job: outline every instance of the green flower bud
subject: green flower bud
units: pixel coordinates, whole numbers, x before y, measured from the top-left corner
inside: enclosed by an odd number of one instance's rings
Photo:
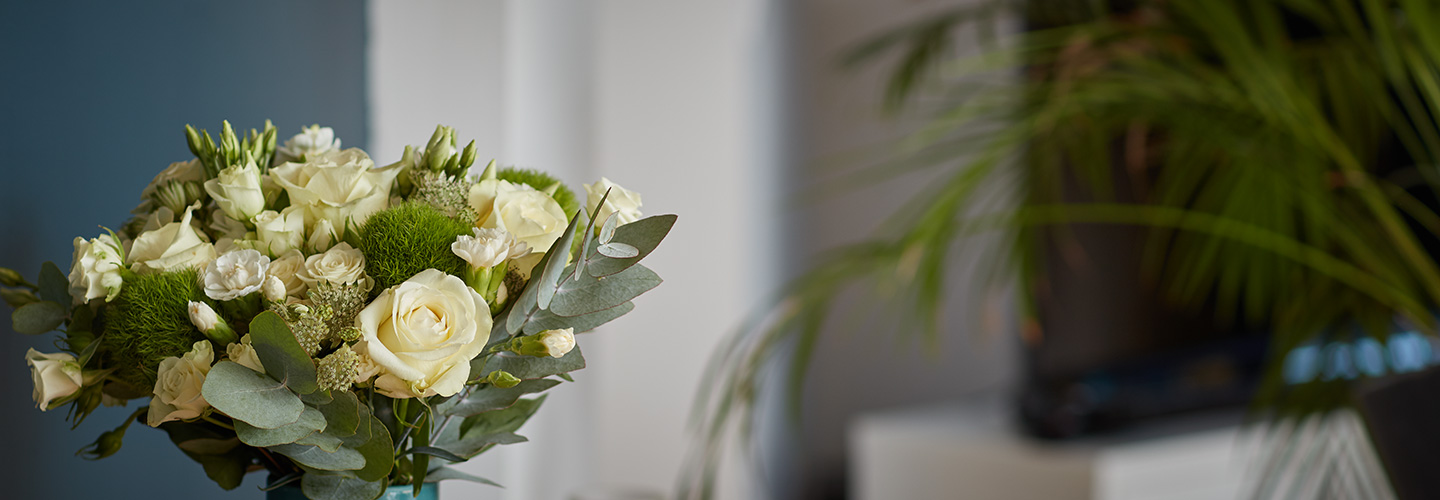
[[[510,388],[519,384],[522,380],[507,372],[500,369],[489,374],[483,381],[499,388]]]
[[[532,335],[519,337],[511,341],[511,350],[515,353],[528,356],[561,358],[570,352],[575,346],[573,328],[548,330]]]
[[[0,267],[0,285],[12,287],[32,286],[16,271],[9,268]]]

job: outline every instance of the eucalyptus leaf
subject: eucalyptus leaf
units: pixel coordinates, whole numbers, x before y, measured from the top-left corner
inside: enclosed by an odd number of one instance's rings
[[[649,269],[637,264],[616,274],[604,277],[570,279],[561,283],[549,308],[554,315],[570,317],[593,313],[618,306],[658,286],[662,282],[661,278]]]
[[[285,455],[301,465],[312,468],[331,471],[358,470],[366,466],[366,457],[356,449],[342,446],[333,452],[327,452],[316,446],[297,444],[283,444],[268,448],[272,451]]]
[[[322,431],[309,434],[295,441],[295,444],[314,446],[327,453],[336,453],[344,442],[342,438],[333,435],[327,432]]]
[[[603,246],[604,244],[609,243],[613,240],[615,231],[618,225],[619,218],[618,213],[612,213],[607,217],[599,231],[598,236],[598,243]]]
[[[597,248],[597,252],[604,256],[614,259],[627,259],[639,256],[639,250],[633,246],[624,243],[616,242],[600,244]]]
[[[591,245],[596,251],[585,253],[587,260],[584,271],[588,276],[599,277],[608,276],[622,272],[639,262],[651,253],[668,234],[677,220],[677,215],[666,214],[648,217],[616,228],[611,239],[603,243],[621,243],[634,248],[638,254],[627,258],[613,258],[598,252],[598,248],[602,243],[598,241]]]
[[[259,428],[237,419],[234,425],[237,437],[243,442],[248,445],[261,448],[285,444],[294,443],[308,436],[324,431],[326,427],[326,419],[319,409],[307,406],[303,410],[299,418],[296,422],[271,429]]]
[[[333,401],[332,391],[326,390],[317,390],[307,394],[301,394],[300,397],[305,404],[317,407],[329,404]]]
[[[354,446],[364,457],[366,462],[365,467],[355,473],[362,480],[378,481],[389,475],[393,466],[394,443],[388,430],[380,420],[371,415],[363,421],[369,425],[362,425],[361,430],[346,439],[347,444]],[[364,412],[369,414],[368,410]]]
[[[301,400],[282,383],[231,361],[223,360],[211,368],[202,387],[202,394],[210,405],[233,418],[259,428],[274,429],[299,421],[305,407]]]
[[[491,480],[465,473],[449,467],[442,467],[433,468],[427,476],[426,482],[437,482],[447,480],[463,480],[503,488],[503,486]]]
[[[615,307],[579,316],[566,317],[558,316],[547,310],[538,311],[523,327],[523,334],[532,335],[546,330],[570,328],[574,328],[574,333],[579,333],[591,331],[632,311],[635,307],[633,303],[628,301]]]
[[[63,323],[68,313],[65,307],[58,303],[47,300],[22,305],[12,313],[12,327],[18,333],[30,335],[38,335],[53,331],[60,327]]]
[[[360,423],[369,419],[369,409],[361,405],[355,393],[347,391],[336,391],[331,402],[318,407],[323,414],[327,425],[325,432],[336,437],[347,437],[356,433]]]
[[[436,444],[435,447],[440,448],[449,453],[467,460],[476,456],[494,446],[522,443],[529,439],[511,432],[500,432],[489,434],[473,434],[464,435],[457,441]]]
[[[578,346],[564,356],[560,358],[525,356],[507,352],[498,353],[492,356],[478,358],[472,362],[472,374],[479,373],[475,380],[487,377],[492,371],[503,370],[522,380],[540,379],[554,375],[584,369],[585,363],[581,350]]]
[[[72,304],[73,300],[69,292],[69,280],[56,264],[47,260],[42,266],[39,278],[39,294],[41,299],[67,305]]]
[[[506,330],[512,334],[520,331],[523,325],[537,308],[547,308],[555,292],[555,288],[562,276],[579,220],[581,213],[577,212],[566,229],[551,247],[552,251],[548,252],[535,267],[538,273],[533,273],[530,281],[515,303],[511,305],[511,310],[506,319]]]
[[[404,454],[422,454],[440,458],[452,462],[462,462],[467,460],[444,449],[428,446],[418,446],[401,453]]]
[[[308,394],[318,390],[315,363],[299,344],[290,328],[279,315],[271,311],[259,313],[250,323],[249,331],[255,351],[267,373],[284,384],[297,394]]]
[[[487,384],[472,391],[470,395],[462,400],[456,399],[437,406],[436,410],[440,415],[466,417],[485,412],[505,409],[513,405],[524,395],[541,392],[552,388],[561,382],[548,379],[522,380],[519,384],[509,388],[502,388]]]
[[[386,485],[382,478],[377,480],[369,481],[359,478],[354,472],[343,472],[312,469],[306,471],[301,481],[301,489],[307,499],[314,500],[374,500],[384,493]]]

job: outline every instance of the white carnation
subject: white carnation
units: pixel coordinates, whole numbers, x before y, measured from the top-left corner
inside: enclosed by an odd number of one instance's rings
[[[452,252],[463,259],[473,267],[482,268],[492,268],[500,265],[509,260],[521,257],[530,254],[530,249],[526,244],[517,240],[514,235],[502,229],[494,228],[473,228],[474,236],[465,235],[459,236],[451,246]]]
[[[206,296],[214,300],[232,300],[259,291],[264,282],[270,263],[270,259],[252,248],[232,251],[217,258],[206,268],[203,279]]]

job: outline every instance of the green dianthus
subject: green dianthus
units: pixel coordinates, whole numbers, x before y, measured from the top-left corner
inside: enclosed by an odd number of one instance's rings
[[[190,301],[204,301],[205,297],[195,269],[139,275],[126,278],[119,296],[106,308],[104,322],[104,338],[97,354],[106,366],[116,368],[115,376],[138,391],[147,392],[155,385],[157,367],[167,357],[179,357],[190,351],[194,343],[207,338],[190,322],[187,306]]]
[[[463,275],[466,262],[452,252],[451,245],[458,236],[472,234],[473,223],[463,219],[449,217],[427,204],[415,202],[407,202],[372,215],[360,230],[360,249],[366,257],[366,273],[376,280],[376,293],[403,282],[422,271],[433,268],[456,276]]]

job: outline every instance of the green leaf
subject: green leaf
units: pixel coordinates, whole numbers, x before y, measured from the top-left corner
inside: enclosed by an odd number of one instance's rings
[[[39,278],[39,293],[41,299],[66,305],[72,304],[73,300],[69,292],[69,282],[65,274],[52,262],[47,261],[42,266]]]
[[[237,419],[234,426],[236,434],[241,441],[248,445],[261,448],[285,444],[294,443],[312,434],[320,433],[326,429],[326,419],[320,410],[310,407],[305,407],[300,417],[296,422],[271,429],[259,428]]]
[[[231,417],[260,428],[273,429],[294,423],[300,419],[305,407],[301,400],[282,383],[234,362],[222,360],[211,369],[202,387],[202,394],[213,407]]]
[[[12,312],[12,326],[16,332],[29,335],[37,335],[47,333],[56,330],[64,321],[68,312],[65,307],[58,303],[47,300],[24,305]]]
[[[347,444],[360,442],[360,436],[364,437],[363,442],[355,447],[366,459],[366,466],[356,473],[360,479],[377,481],[389,475],[394,465],[394,444],[388,430],[382,422],[369,411],[365,410],[371,416],[365,420],[368,426],[362,426],[363,430],[346,439]]]
[[[342,446],[338,448],[333,452],[328,452],[316,446],[291,443],[274,446],[268,449],[282,454],[304,466],[316,469],[335,471],[357,470],[366,466],[366,457],[354,448]]]
[[[461,426],[461,435],[462,439],[472,436],[494,435],[517,432],[523,425],[539,408],[547,397],[543,395],[536,398],[520,400],[507,409],[483,413],[464,419]]]
[[[549,308],[555,315],[568,317],[584,315],[616,307],[658,286],[663,281],[654,272],[640,265],[634,265],[622,272],[605,277],[572,277],[561,283]]]
[[[447,467],[442,466],[431,470],[427,476],[426,482],[437,482],[445,480],[461,480],[474,482],[502,488],[503,486],[493,481],[480,477],[472,475]]]
[[[546,310],[538,311],[523,327],[524,334],[531,335],[547,330],[570,328],[574,328],[574,333],[579,333],[591,331],[634,310],[634,303],[628,301],[615,307],[584,315],[568,317],[557,316],[553,312]]]
[[[511,388],[502,388],[487,384],[472,391],[470,395],[463,400],[453,399],[437,406],[436,411],[442,415],[451,416],[467,417],[485,412],[505,409],[515,404],[522,396],[547,390],[559,384],[559,381],[547,379],[533,379],[523,381]]]
[[[240,441],[228,431],[204,422],[167,422],[159,426],[186,456],[201,464],[207,476],[226,490],[233,490],[240,485],[247,468],[254,457],[251,447],[240,446]]]
[[[444,450],[448,453],[461,457],[467,460],[476,456],[494,446],[499,445],[515,444],[528,441],[525,437],[509,432],[487,434],[473,434],[465,435],[457,441],[436,444],[435,446]]]
[[[418,446],[401,453],[404,454],[422,454],[440,458],[452,462],[462,462],[467,459],[456,455],[444,449],[428,446]]]
[[[677,216],[668,214],[650,217],[617,227],[611,239],[602,243],[598,241],[591,245],[595,251],[585,251],[586,258],[585,274],[595,277],[603,277],[619,273],[638,263],[652,252],[667,235],[677,220]],[[635,256],[627,258],[612,258],[598,252],[598,248],[601,244],[613,242],[622,243],[634,248],[637,252]]]
[[[340,472],[312,469],[308,469],[302,478],[301,487],[302,491],[306,497],[312,500],[372,500],[377,498],[385,492],[386,483],[381,479],[369,481],[360,478],[353,472]]]
[[[488,376],[491,371],[503,370],[522,380],[541,379],[549,376],[583,369],[586,364],[578,346],[560,358],[524,356],[507,352],[498,353],[492,356],[478,358],[472,362],[472,380],[478,380]]]
[[[327,432],[321,432],[311,433],[296,441],[294,444],[314,446],[327,453],[335,453],[343,444],[343,439]]]
[[[347,437],[356,433],[360,423],[370,416],[367,408],[363,407],[354,393],[347,391],[337,391],[332,401],[328,404],[319,406],[319,410],[323,413],[327,426],[324,432],[337,437]]]
[[[317,408],[330,403],[334,400],[330,390],[317,390],[307,394],[300,395],[302,400],[305,404],[315,406]]]
[[[581,213],[577,212],[561,236],[551,247],[551,251],[547,253],[534,268],[541,271],[533,275],[530,281],[512,308],[506,320],[506,330],[512,334],[519,332],[531,313],[538,308],[542,309],[547,308],[555,292],[556,285],[562,276]]]
[[[615,242],[600,244],[597,248],[598,253],[604,256],[614,259],[627,259],[637,257],[639,253],[638,249],[628,244]]]
[[[273,312],[267,311],[259,314],[251,322],[249,331],[254,349],[267,373],[287,386],[297,394],[308,394],[318,390],[315,363],[299,344],[294,335],[281,317]]]

